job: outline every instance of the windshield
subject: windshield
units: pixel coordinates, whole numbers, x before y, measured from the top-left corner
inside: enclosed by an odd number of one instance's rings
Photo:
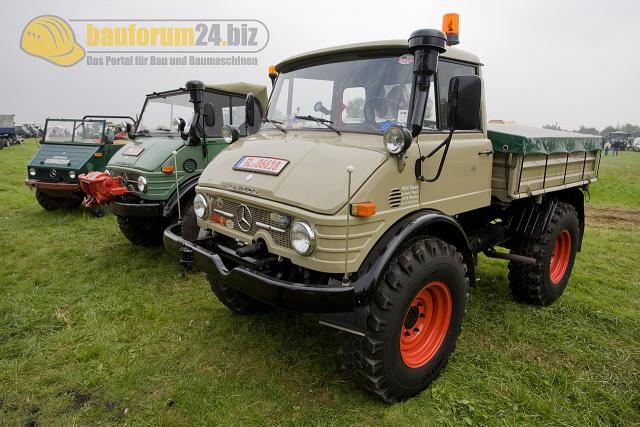
[[[191,124],[193,113],[193,105],[189,101],[189,96],[186,91],[162,96],[156,95],[148,97],[136,132],[150,135],[167,134],[173,134],[178,135],[177,126],[177,118],[183,118],[186,123],[185,132],[188,132]]]
[[[409,55],[352,60],[318,65],[280,74],[270,101],[267,119],[286,129],[328,129],[322,122],[304,117],[309,116],[330,121],[337,130],[348,132],[382,133],[391,125],[406,125],[411,87],[413,56]],[[424,122],[424,129],[437,129],[433,84],[432,82]],[[264,128],[275,128],[275,124],[266,122]]]
[[[148,95],[137,129],[137,134],[152,136],[179,136],[177,128],[177,119],[182,118],[187,123],[183,132],[188,133],[195,115],[193,105],[189,100],[189,93],[183,90],[177,90],[160,94]],[[205,127],[205,133],[207,137],[220,137],[223,125],[228,124],[237,126],[242,134],[246,135],[248,129],[245,125],[245,95],[241,94],[220,92],[210,90],[206,90],[203,95],[202,109],[205,103],[210,103],[213,107],[216,122],[210,127]],[[256,110],[259,116],[259,109],[256,105]],[[260,120],[255,120],[259,124]]]
[[[104,142],[105,120],[59,120],[53,119],[46,122],[43,142],[48,143],[73,143],[100,144]]]

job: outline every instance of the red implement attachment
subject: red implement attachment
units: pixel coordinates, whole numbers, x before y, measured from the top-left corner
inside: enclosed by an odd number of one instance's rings
[[[109,202],[118,196],[132,192],[122,184],[123,176],[114,177],[104,172],[94,172],[79,175],[79,180],[81,188],[87,196],[85,203],[86,207],[90,208],[97,204],[104,204]]]

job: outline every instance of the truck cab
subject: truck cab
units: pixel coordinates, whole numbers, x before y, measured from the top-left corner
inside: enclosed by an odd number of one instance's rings
[[[240,139],[232,129],[225,132],[231,143],[204,171],[197,184],[194,208],[201,231],[196,242],[183,239],[177,226],[165,230],[164,247],[184,264],[206,272],[213,292],[220,301],[236,313],[248,314],[274,307],[319,314],[319,322],[340,331],[340,363],[347,373],[385,401],[401,401],[425,389],[439,374],[453,350],[462,325],[469,284],[475,282],[477,254],[509,260],[511,286],[516,298],[542,306],[556,300],[566,288],[584,227],[582,190],[596,180],[601,139],[582,135],[536,134],[536,130],[507,127],[495,130],[488,128],[482,84],[482,62],[473,54],[451,47],[457,43],[457,16],[445,17],[445,30],[415,30],[407,40],[370,42],[329,48],[292,57],[277,64],[272,75],[275,82],[262,128],[254,135]]]
[[[186,233],[197,234],[198,230],[191,207],[196,183],[205,166],[227,146],[220,134],[224,124],[238,126],[243,137],[253,133],[259,125],[259,119],[253,127],[244,124],[247,93],[253,93],[255,114],[259,117],[267,100],[266,87],[244,83],[208,85],[192,80],[184,88],[148,94],[134,128],[130,130],[132,140],[116,155],[109,162],[104,173],[87,174],[80,177],[82,189],[87,194],[89,206],[102,206],[115,215],[122,233],[134,244],[147,245],[161,244],[162,231],[169,225],[180,221]]]
[[[84,173],[95,171],[103,171],[107,163],[124,145],[123,141],[116,141],[108,136],[107,123],[105,119],[87,116],[81,119],[47,119],[45,125],[40,148],[27,166],[28,177],[25,181],[25,185],[35,190],[36,201],[46,210],[69,209],[80,206],[84,198],[84,193],[80,190],[79,176]]]

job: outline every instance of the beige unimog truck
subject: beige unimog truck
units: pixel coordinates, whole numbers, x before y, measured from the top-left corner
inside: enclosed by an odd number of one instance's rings
[[[194,243],[180,237],[180,226],[169,227],[164,233],[164,246],[185,264],[206,272],[214,294],[233,311],[247,315],[273,307],[320,314],[320,323],[341,331],[339,358],[348,376],[386,401],[401,401],[424,390],[440,373],[454,349],[462,325],[470,283],[475,283],[478,254],[508,260],[510,288],[517,299],[532,304],[549,305],[565,291],[584,232],[584,191],[596,180],[602,141],[597,137],[501,124],[488,126],[482,84],[482,62],[474,55],[448,46],[454,38],[437,30],[417,30],[405,41],[382,41],[336,47],[295,56],[275,65],[273,93],[259,133],[239,139],[237,130],[227,126],[223,133],[230,145],[209,164],[199,180],[193,205],[202,231]]]

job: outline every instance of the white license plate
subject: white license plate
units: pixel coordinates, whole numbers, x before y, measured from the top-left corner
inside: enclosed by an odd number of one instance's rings
[[[289,162],[288,160],[266,157],[244,156],[234,165],[233,169],[275,175],[279,175],[282,170],[286,167]]]
[[[139,156],[144,150],[143,148],[137,147],[128,147],[123,154],[127,156]]]
[[[48,159],[45,159],[44,163],[54,164],[63,165],[67,165],[69,164],[69,160],[65,159],[50,158],[46,158]]]

